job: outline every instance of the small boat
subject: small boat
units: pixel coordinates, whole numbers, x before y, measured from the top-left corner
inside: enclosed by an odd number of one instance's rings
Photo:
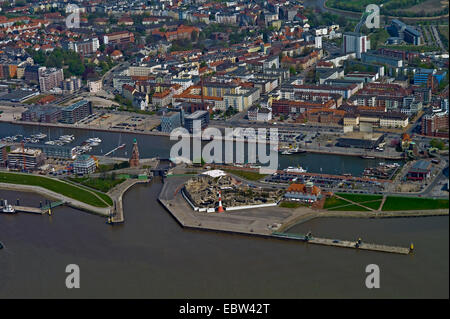
[[[302,167],[298,166],[300,167],[295,168],[293,167],[289,167],[283,170],[286,172],[291,173],[291,172],[294,173],[306,173],[307,171],[307,170],[302,168]]]
[[[42,133],[39,133],[33,136],[31,136],[37,139],[43,139],[47,137],[47,135]]]
[[[361,158],[364,159],[375,159],[375,157],[374,156],[366,155],[362,155]]]
[[[2,209],[3,214],[4,213],[13,214],[16,212],[13,206],[7,203],[6,199],[5,201],[5,205]]]
[[[352,176],[352,174],[350,173],[344,173],[341,175],[346,176]]]
[[[90,138],[86,141],[89,143],[100,143],[103,141],[99,138],[95,137],[94,138]]]
[[[288,150],[285,150],[280,153],[283,155],[292,155],[293,153]]]

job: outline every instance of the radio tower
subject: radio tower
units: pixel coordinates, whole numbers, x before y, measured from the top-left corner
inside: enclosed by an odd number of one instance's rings
[[[221,191],[218,192],[219,202],[217,212],[221,213],[225,212],[224,211],[222,204]]]

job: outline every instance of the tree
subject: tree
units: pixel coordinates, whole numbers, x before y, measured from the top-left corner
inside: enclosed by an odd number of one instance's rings
[[[289,71],[291,75],[296,75],[297,73],[294,66],[290,66]]]

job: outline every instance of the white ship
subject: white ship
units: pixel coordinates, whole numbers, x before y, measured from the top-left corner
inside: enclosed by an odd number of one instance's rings
[[[33,138],[39,139],[43,139],[47,137],[47,135],[42,133],[40,133],[30,136]]]
[[[4,213],[8,213],[11,214],[15,213],[15,210],[13,206],[7,203],[6,199],[4,202],[5,206],[2,208],[2,212]]]
[[[291,173],[306,173],[307,171],[307,170],[302,168],[302,167],[298,166],[300,167],[295,168],[293,167],[289,167],[283,170],[286,172]]]
[[[103,142],[102,141],[100,138],[95,137],[94,138],[90,138],[86,141],[90,143],[92,142],[99,143]]]

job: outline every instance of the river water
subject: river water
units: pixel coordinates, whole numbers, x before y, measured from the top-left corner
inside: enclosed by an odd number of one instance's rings
[[[93,148],[91,154],[96,155],[101,155],[106,153],[124,143],[127,144],[125,148],[118,150],[110,156],[128,158],[131,153],[131,146],[135,138],[139,146],[140,158],[146,158],[159,156],[163,158],[170,158],[170,147],[177,141],[171,141],[169,137],[147,135],[127,133],[119,133],[61,128],[46,128],[35,126],[0,123],[0,138],[13,135],[20,134],[26,136],[30,136],[41,132],[48,135],[46,139],[54,140],[63,135],[74,135],[75,139],[71,146],[79,145],[84,141],[92,137],[99,137],[103,142],[97,147]],[[396,162],[401,163],[401,161],[397,161],[373,159],[362,159],[358,157],[336,155],[305,153],[307,154],[281,155],[278,158],[279,169],[283,169],[289,166],[295,167],[300,166],[313,173],[336,174],[349,173],[355,176],[361,176],[365,168],[376,166],[381,161],[388,163]],[[33,147],[33,143],[28,146]]]
[[[11,216],[0,214],[0,239],[7,248],[0,250],[0,298],[18,297],[23,298],[77,297],[92,298],[291,298],[448,298],[448,250],[448,217],[437,217],[375,220],[345,219],[322,219],[295,226],[288,231],[303,233],[311,229],[315,235],[343,239],[353,239],[361,236],[365,241],[408,246],[412,240],[416,248],[415,255],[408,256],[311,245],[303,243],[182,229],[170,215],[155,201],[162,185],[157,179],[152,184],[135,186],[124,197],[126,223],[114,227],[108,226],[103,218],[65,207],[55,208],[51,217],[21,214]],[[65,267],[69,264],[78,264],[81,272],[81,288],[69,290],[65,288]],[[365,266],[376,263],[380,268],[380,289],[366,289],[365,284]],[[37,205],[42,198],[34,194],[21,194],[0,190],[0,197],[12,201],[20,196],[22,204]]]

